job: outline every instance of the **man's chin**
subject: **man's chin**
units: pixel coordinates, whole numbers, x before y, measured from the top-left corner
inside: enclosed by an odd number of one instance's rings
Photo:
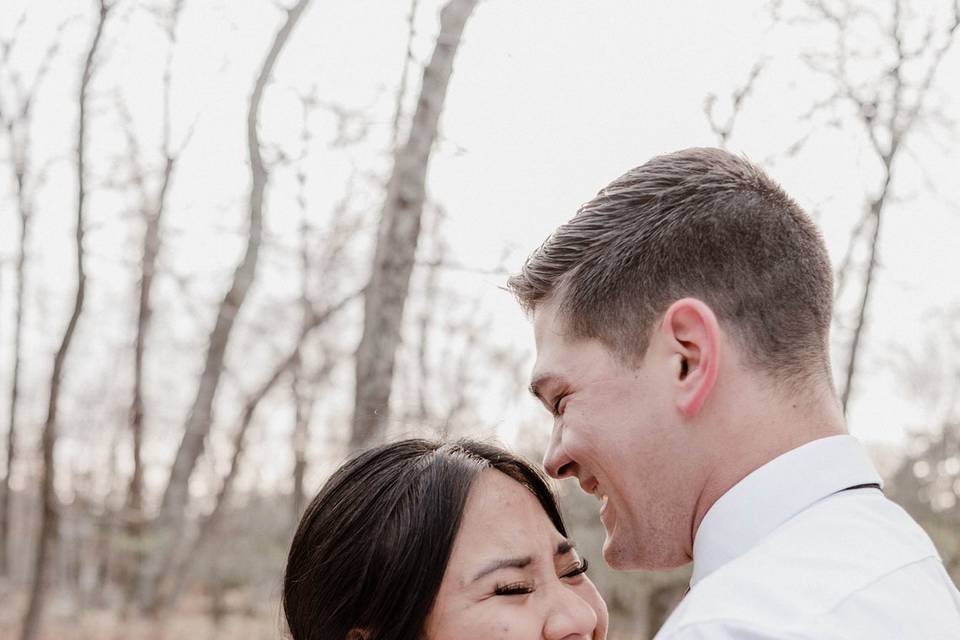
[[[608,531],[605,538],[602,548],[602,555],[605,562],[610,568],[617,570],[629,570],[635,568],[629,553],[618,544],[613,534]]]
[[[687,564],[691,561],[688,557],[678,554],[656,554],[653,549],[647,549],[623,544],[616,532],[607,531],[602,548],[602,556],[605,562],[610,568],[620,571],[638,570],[653,571],[662,571],[671,570]]]

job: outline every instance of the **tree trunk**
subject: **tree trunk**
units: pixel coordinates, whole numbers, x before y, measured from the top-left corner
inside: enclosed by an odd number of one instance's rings
[[[303,483],[306,464],[306,447],[308,432],[309,415],[303,391],[303,362],[302,351],[305,335],[302,334],[295,351],[290,384],[290,389],[295,411],[295,420],[291,440],[294,463],[293,469],[292,522],[295,528],[302,507],[304,494]],[[312,267],[310,256],[309,233],[305,196],[301,192],[299,201],[302,215],[300,244],[301,286],[300,304],[301,310],[301,324],[304,329],[312,313],[312,303],[310,293],[310,278]],[[305,117],[304,126],[304,136],[308,130]]]
[[[240,423],[234,436],[234,449],[229,468],[222,482],[221,487],[215,499],[215,506],[208,516],[201,522],[198,538],[195,546],[200,547],[218,523],[231,491],[233,483],[239,470],[239,464],[244,451],[246,435],[259,404],[268,393],[274,388],[277,383],[294,365],[299,353],[299,346],[277,365],[270,376],[248,400],[244,407]]]
[[[960,2],[953,0],[952,19],[942,24],[942,30],[934,30],[932,22],[922,43],[915,49],[906,47],[905,33],[909,16],[900,0],[890,0],[891,15],[890,22],[884,33],[892,64],[882,67],[883,73],[866,84],[855,82],[848,75],[848,64],[852,56],[848,41],[848,15],[834,10],[828,3],[820,2],[809,5],[817,15],[836,30],[838,47],[835,53],[835,68],[831,70],[832,80],[838,84],[835,96],[814,109],[832,105],[838,100],[848,102],[854,109],[874,152],[883,165],[883,181],[879,193],[869,201],[869,205],[853,230],[837,273],[835,300],[839,300],[846,284],[854,253],[862,238],[866,236],[868,258],[863,268],[863,284],[854,318],[854,323],[840,397],[843,410],[846,415],[854,390],[858,363],[865,336],[870,299],[875,280],[881,228],[885,207],[894,177],[893,166],[907,138],[924,113],[927,97],[942,61],[951,47],[960,28]],[[927,60],[921,74],[906,73],[905,68],[915,60]],[[878,89],[890,85],[890,95]]]
[[[413,44],[416,34],[416,16],[419,0],[411,0],[410,10],[408,16],[408,33],[406,49],[396,101],[392,126],[391,153],[396,154],[399,150],[401,119],[406,91],[410,63],[414,60],[413,51]]]
[[[46,76],[59,50],[62,31],[66,23],[62,23],[58,29],[57,35],[47,48],[33,81],[21,99],[20,107],[7,119],[0,104],[0,120],[8,135],[15,182],[15,193],[20,221],[20,230],[16,272],[13,366],[9,404],[9,426],[7,437],[5,473],[0,491],[0,576],[8,576],[10,569],[9,535],[11,519],[11,474],[16,459],[17,423],[20,394],[20,376],[25,299],[26,257],[34,195],[37,188],[45,180],[45,171],[35,172],[31,171],[30,163],[33,104],[39,87]],[[7,41],[6,60],[20,36],[15,36]],[[31,179],[29,189],[27,182],[29,170]]]
[[[451,0],[441,11],[441,25],[431,60],[424,70],[421,91],[406,144],[395,154],[393,170],[388,183],[373,262],[372,274],[365,293],[365,313],[363,334],[356,355],[356,391],[350,445],[355,450],[370,445],[382,437],[388,415],[396,352],[400,342],[402,319],[420,232],[425,193],[425,181],[431,151],[437,136],[439,120],[446,96],[455,58],[466,22],[477,4],[477,0]]]
[[[23,319],[24,313],[26,250],[29,238],[30,215],[23,198],[23,174],[18,171],[18,197],[20,201],[20,231],[18,252],[16,264],[16,280],[13,358],[13,367],[9,405],[9,424],[6,442],[6,462],[2,488],[0,488],[0,576],[7,576],[10,570],[9,551],[11,480],[12,471],[16,455],[16,447],[17,417],[19,402],[21,359],[23,340]]]
[[[87,93],[94,69],[94,59],[101,39],[108,10],[105,0],[100,0],[98,19],[93,39],[87,53],[83,69],[78,100],[79,104],[79,117],[77,155],[77,219],[76,234],[77,288],[72,312],[60,345],[55,355],[51,380],[47,415],[42,432],[43,473],[41,484],[41,520],[35,556],[33,582],[28,606],[21,632],[21,640],[33,640],[36,636],[44,603],[46,570],[52,546],[57,534],[58,507],[54,483],[55,477],[55,453],[58,404],[64,365],[83,307],[86,283],[83,248],[86,200],[85,165],[85,141],[87,125]]]
[[[845,415],[853,391],[860,346],[866,328],[868,307],[877,264],[882,214],[892,179],[891,166],[886,164],[886,175],[881,192],[877,198],[872,202],[870,208],[873,227],[868,248],[868,259],[865,267],[864,282],[846,367],[844,387],[841,396],[841,405]]]
[[[252,181],[249,203],[249,227],[247,245],[243,259],[235,271],[232,285],[220,305],[215,325],[209,337],[209,346],[194,402],[186,420],[183,437],[171,470],[169,479],[154,526],[156,545],[144,564],[139,583],[137,600],[144,611],[156,614],[160,605],[160,590],[181,538],[188,497],[188,484],[197,460],[201,454],[212,421],[212,408],[222,371],[224,359],[232,329],[255,277],[263,228],[262,212],[268,175],[261,156],[258,130],[258,112],[266,86],[279,56],[310,0],[299,0],[287,13],[286,21],[277,34],[256,79],[247,116],[247,132]]]
[[[317,397],[315,389],[328,380],[336,364],[333,354],[327,353],[319,370],[304,380],[302,372],[296,370],[292,384],[294,399],[297,403],[296,420],[292,441],[294,457],[294,485],[292,502],[292,532],[295,528],[308,502],[305,485],[306,470],[308,465],[307,455],[310,439],[310,426]]]
[[[295,422],[291,440],[294,463],[293,469],[292,518],[293,528],[295,528],[305,503],[305,497],[304,480],[307,463],[306,459],[309,431],[309,423],[312,411],[313,401],[313,396],[307,397],[302,387],[303,383],[303,373],[302,360],[299,355],[294,365],[291,383],[291,393],[295,407]]]
[[[171,180],[178,158],[170,149],[171,110],[170,103],[172,57],[176,25],[182,5],[179,1],[174,4],[168,29],[170,41],[163,77],[164,103],[162,140],[164,163],[159,191],[154,201],[148,195],[146,186],[142,184],[145,227],[141,254],[140,285],[138,293],[138,306],[134,354],[134,379],[130,412],[130,425],[132,440],[133,469],[130,480],[125,509],[125,524],[126,534],[133,543],[133,551],[128,556],[128,564],[125,568],[127,597],[132,597],[143,558],[142,540],[144,525],[143,502],[143,474],[142,453],[145,423],[143,392],[144,364],[145,351],[152,318],[151,296],[161,241],[161,224],[165,211]]]
[[[240,423],[234,436],[234,449],[228,470],[223,479],[212,510],[200,523],[198,535],[194,541],[169,570],[172,584],[167,593],[159,593],[159,606],[175,605],[185,584],[190,561],[205,544],[218,525],[226,506],[239,466],[244,451],[246,434],[260,401],[264,398],[293,364],[293,358],[288,356],[276,367],[271,375],[248,400],[245,406]]]
[[[290,353],[278,362],[271,374],[247,400],[233,442],[234,448],[229,468],[223,479],[211,512],[201,521],[198,534],[188,551],[184,553],[178,565],[170,570],[174,577],[167,601],[160,604],[169,604],[174,602],[181,592],[186,576],[186,569],[189,561],[206,542],[216,530],[231,493],[234,481],[238,473],[245,446],[246,435],[259,404],[287,372],[297,365],[303,343],[313,330],[321,326],[353,300],[356,295],[350,295],[319,314],[311,314],[304,323],[296,344]]]

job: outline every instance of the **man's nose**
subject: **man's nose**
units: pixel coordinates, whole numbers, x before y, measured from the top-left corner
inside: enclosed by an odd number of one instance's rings
[[[544,455],[543,464],[545,470],[551,477],[559,479],[573,475],[573,471],[574,463],[565,452],[562,441],[562,430],[558,422],[555,422],[547,448]]]
[[[597,612],[581,597],[574,590],[571,586],[564,584],[559,584],[552,590],[549,613],[543,628],[543,636],[545,640],[569,640],[591,638],[598,625]]]

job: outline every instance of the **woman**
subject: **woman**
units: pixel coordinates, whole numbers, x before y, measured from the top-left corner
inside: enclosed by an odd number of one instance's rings
[[[385,445],[361,454],[336,471],[307,509],[292,542],[284,583],[284,611],[293,640],[559,640],[586,639],[602,640],[606,636],[607,612],[601,597],[585,573],[587,565],[569,541],[555,498],[540,472],[524,460],[496,446],[467,440],[449,444],[416,439]]]

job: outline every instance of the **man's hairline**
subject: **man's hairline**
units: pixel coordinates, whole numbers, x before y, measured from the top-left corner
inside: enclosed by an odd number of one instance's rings
[[[565,341],[584,340],[597,340],[613,356],[622,364],[632,369],[637,369],[649,350],[650,338],[657,323],[664,315],[665,311],[657,314],[646,330],[646,344],[641,352],[624,348],[606,336],[579,334],[574,329],[570,320],[571,312],[565,308],[562,287],[569,282],[568,272],[559,277],[557,283],[548,289],[534,301],[527,303],[521,303],[526,309],[532,321],[538,309],[552,304],[556,320],[562,324],[563,331],[559,334]]]
[[[569,283],[568,272],[559,277],[557,282],[536,299],[524,305],[532,319],[538,309],[551,304],[557,319],[562,323],[565,330],[562,335],[565,340],[590,339],[599,341],[606,350],[622,364],[633,369],[638,368],[648,352],[654,329],[663,318],[669,308],[676,300],[670,301],[664,310],[656,313],[654,319],[646,330],[646,343],[642,353],[625,349],[615,344],[609,339],[601,335],[578,335],[571,326],[569,310],[564,310],[562,286]],[[768,379],[774,387],[791,388],[797,393],[813,391],[816,382],[824,382],[832,388],[832,377],[828,369],[826,375],[815,373],[813,364],[808,365],[805,375],[779,375],[756,362],[752,362],[753,356],[736,329],[736,323],[722,316],[715,311],[713,306],[700,295],[690,294],[684,297],[694,298],[710,308],[716,316],[721,329],[730,337],[741,357],[754,373]],[[829,359],[829,353],[823,354]]]

